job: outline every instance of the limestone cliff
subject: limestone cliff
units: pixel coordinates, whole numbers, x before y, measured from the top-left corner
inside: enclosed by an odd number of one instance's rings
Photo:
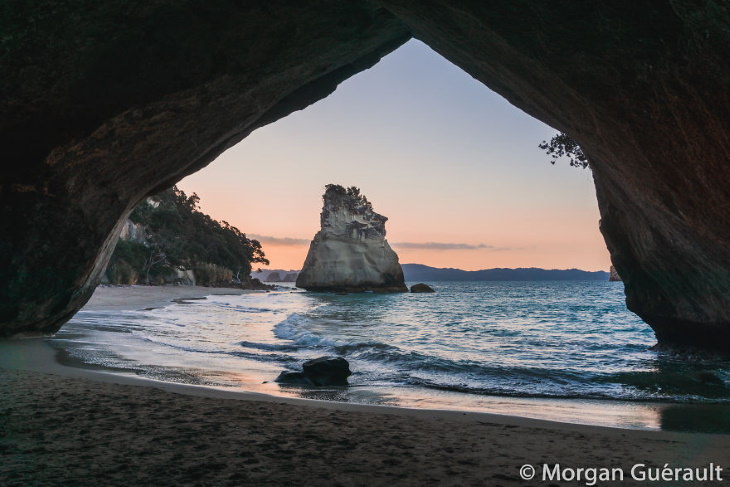
[[[385,227],[386,217],[375,212],[371,204],[355,187],[347,188],[331,184],[326,187],[323,197],[324,202],[321,214],[321,228],[312,241],[303,268],[296,281],[297,287],[317,291],[336,291],[359,292],[367,291],[388,292],[406,292],[403,273],[396,254],[387,243]]]
[[[144,226],[140,224],[134,222],[128,218],[124,223],[121,230],[119,237],[120,240],[125,240],[142,243],[146,242],[146,234]]]

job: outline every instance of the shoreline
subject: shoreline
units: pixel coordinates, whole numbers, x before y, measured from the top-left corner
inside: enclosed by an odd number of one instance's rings
[[[436,418],[477,423],[487,420],[499,424],[513,424],[518,423],[535,427],[548,427],[568,430],[590,428],[620,432],[655,432],[648,429],[628,429],[594,425],[588,425],[494,413],[464,410],[437,409],[354,403],[329,400],[300,398],[218,387],[162,381],[128,374],[122,374],[99,367],[79,367],[66,365],[57,359],[58,352],[41,338],[27,338],[18,340],[0,340],[0,371],[9,371],[26,372],[117,385],[156,389],[168,393],[212,399],[264,402],[275,404],[287,404],[309,408],[317,408],[407,416]]]
[[[151,388],[170,393],[213,399],[248,401],[258,401],[275,404],[289,404],[306,408],[320,408],[349,411],[383,413],[417,417],[430,417],[478,423],[484,421],[507,425],[515,424],[581,431],[585,428],[626,432],[657,432],[675,434],[730,436],[730,407],[722,404],[634,403],[623,401],[503,397],[487,395],[486,399],[498,404],[492,409],[439,407],[429,403],[425,405],[352,402],[330,398],[327,390],[320,394],[305,388],[302,395],[277,392],[269,388],[259,390],[161,380],[138,375],[127,369],[115,369],[97,365],[87,364],[76,358],[63,356],[64,350],[54,347],[44,338],[25,338],[20,339],[0,340],[0,370],[29,372],[117,385]],[[613,409],[619,418],[633,408],[635,415],[641,415],[636,410],[643,409],[657,416],[658,426],[650,427],[634,422],[630,424],[584,419],[593,414],[602,417]],[[662,416],[670,416],[664,423]]]
[[[5,485],[146,485],[201,482],[205,485],[517,485],[522,465],[561,465],[620,468],[627,473],[637,464],[688,468],[721,465],[730,457],[730,443],[725,435],[623,429],[566,423],[479,412],[433,410],[297,399],[171,383],[65,366],[55,360],[54,350],[40,338],[0,342],[0,427],[4,434],[0,440],[0,481]],[[644,485],[627,477],[619,485]]]
[[[67,350],[49,342],[39,343],[28,356],[45,356],[43,363],[36,371],[115,383],[155,387],[178,393],[215,397],[301,402],[332,406],[390,408],[417,411],[438,411],[450,414],[483,414],[523,420],[543,421],[552,424],[603,427],[622,430],[671,431],[697,433],[730,434],[730,405],[709,403],[674,403],[601,399],[498,396],[469,396],[470,401],[465,404],[463,395],[446,391],[429,391],[348,387],[347,391],[357,391],[356,395],[341,395],[337,391],[293,388],[279,388],[272,378],[264,377],[239,387],[222,385],[169,380],[137,375],[134,369],[116,369],[110,366],[90,364],[68,354]],[[130,310],[147,310],[204,299],[210,296],[240,295],[264,292],[259,290],[194,286],[147,286],[141,285],[119,286],[99,286],[82,311],[107,312]],[[4,348],[0,341],[0,368],[4,368],[3,360]],[[394,399],[378,400],[381,396]],[[720,423],[713,423],[720,416]]]
[[[256,401],[277,404],[288,404],[309,408],[319,408],[348,411],[368,412],[406,416],[438,418],[476,423],[488,421],[500,424],[515,424],[555,428],[563,430],[581,430],[588,428],[620,432],[659,432],[660,430],[644,428],[623,428],[590,424],[573,423],[506,414],[467,410],[441,409],[353,403],[333,400],[313,399],[279,395],[229,388],[164,381],[137,376],[129,373],[120,373],[98,366],[81,367],[67,364],[58,358],[59,351],[51,346],[42,338],[23,338],[25,339],[0,340],[0,371],[27,372],[108,384],[157,389],[164,392],[189,396],[242,401]],[[673,434],[696,434],[680,432],[665,432]]]

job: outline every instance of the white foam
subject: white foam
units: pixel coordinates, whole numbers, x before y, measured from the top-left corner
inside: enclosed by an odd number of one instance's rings
[[[299,345],[309,347],[333,347],[341,345],[337,341],[325,338],[314,333],[307,329],[307,325],[311,323],[311,320],[297,313],[293,313],[284,320],[276,324],[273,329],[275,336],[281,339],[289,340]]]

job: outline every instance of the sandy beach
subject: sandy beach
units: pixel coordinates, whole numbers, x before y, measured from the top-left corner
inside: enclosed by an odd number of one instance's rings
[[[236,295],[250,293],[254,291],[237,288],[218,288],[195,286],[149,286],[133,285],[131,286],[99,286],[88,303],[84,306],[84,310],[103,311],[154,308],[165,306],[175,301],[180,301],[200,299],[212,295]]]
[[[471,485],[478,486],[543,485],[592,485],[590,471],[579,481],[543,479],[544,465],[553,473],[555,463],[570,474],[580,468],[613,468],[613,481],[596,480],[595,485],[645,485],[649,482],[634,479],[630,473],[635,464],[645,464],[634,471],[639,475],[653,468],[730,467],[730,436],[603,428],[481,413],[421,410],[302,400],[152,381],[62,365],[42,338],[0,342],[0,485]],[[201,288],[127,288],[101,288],[88,305],[94,309],[136,309],[163,305],[173,299],[192,299],[228,290]],[[537,469],[533,480],[522,480],[519,469],[527,463]],[[679,479],[663,485],[719,485],[727,481],[687,482]]]

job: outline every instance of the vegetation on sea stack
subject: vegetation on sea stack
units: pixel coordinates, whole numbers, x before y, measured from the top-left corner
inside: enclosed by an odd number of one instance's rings
[[[327,184],[325,187],[325,193],[322,198],[326,201],[328,194],[336,194],[348,201],[350,207],[364,206],[366,208],[372,211],[372,205],[358,187],[354,186],[346,188],[338,184]]]
[[[248,281],[252,263],[269,264],[258,241],[249,238],[237,228],[224,221],[217,221],[199,210],[199,198],[194,192],[190,197],[177,188],[173,187],[145,200],[134,209],[130,216],[130,221],[143,228],[144,238],[120,240],[110,260],[107,275],[112,283],[163,283],[178,270],[192,270],[198,284],[207,285],[238,283],[244,284]]]

